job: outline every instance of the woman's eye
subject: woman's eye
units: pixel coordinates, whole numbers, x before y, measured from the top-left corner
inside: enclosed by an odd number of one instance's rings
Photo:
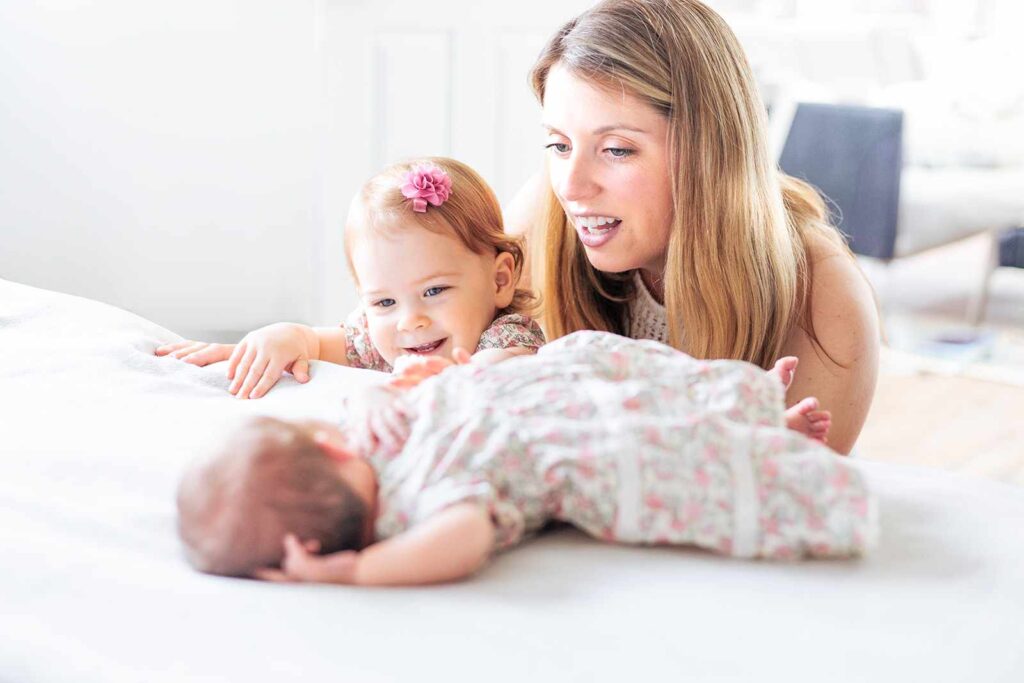
[[[374,302],[374,306],[382,308],[387,308],[395,305],[395,300],[391,298],[385,298]]]
[[[431,297],[436,296],[448,289],[449,287],[439,286],[429,288],[424,292],[424,296]]]
[[[631,156],[634,152],[634,150],[626,148],[607,148],[606,150],[612,157],[617,158],[625,158]]]
[[[569,145],[566,143],[561,143],[557,142],[555,143],[551,143],[545,146],[548,149],[553,149],[560,154],[566,154],[569,150]]]

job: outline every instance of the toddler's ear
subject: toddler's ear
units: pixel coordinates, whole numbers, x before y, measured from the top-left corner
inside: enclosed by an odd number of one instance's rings
[[[322,429],[315,432],[312,438],[317,445],[328,457],[339,462],[344,462],[358,457],[355,452],[349,449],[339,435],[335,435]]]
[[[502,309],[510,306],[514,298],[516,285],[515,264],[514,257],[509,252],[499,252],[496,257],[494,278],[496,295],[495,302],[496,308]]]

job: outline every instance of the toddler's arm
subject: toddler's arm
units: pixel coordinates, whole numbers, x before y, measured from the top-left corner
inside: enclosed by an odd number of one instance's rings
[[[461,503],[447,508],[403,533],[372,545],[360,552],[349,551],[323,556],[313,554],[293,537],[285,538],[285,556],[281,570],[264,570],[257,573],[257,578],[280,581],[293,581],[385,586],[421,585],[458,580],[470,576],[483,566],[494,547],[495,528],[486,509],[475,503]]]
[[[169,355],[195,365],[200,366],[228,360],[227,377],[233,380],[228,390],[240,398],[258,398],[266,394],[286,371],[292,373],[298,381],[304,383],[309,380],[308,360],[323,360],[343,365],[348,365],[345,329],[336,328],[315,328],[293,323],[276,323],[250,332],[237,344],[217,344],[193,341],[184,341],[160,346],[154,351],[157,356]]]

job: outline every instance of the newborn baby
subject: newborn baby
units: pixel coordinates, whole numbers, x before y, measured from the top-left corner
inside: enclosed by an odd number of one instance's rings
[[[509,548],[551,520],[569,522],[597,539],[621,543],[693,545],[737,557],[784,558],[846,556],[862,554],[873,536],[872,504],[861,475],[828,448],[798,431],[821,434],[805,407],[784,411],[784,394],[796,361],[787,358],[769,372],[739,361],[699,361],[663,345],[599,332],[578,332],[542,347],[538,354],[490,366],[452,366],[412,387],[372,389],[363,400],[356,423],[344,431],[329,425],[258,418],[242,425],[207,459],[186,473],[179,490],[179,528],[191,563],[201,571],[235,576],[375,585],[407,585],[453,580],[473,574],[495,551]],[[785,427],[804,420],[799,431]]]

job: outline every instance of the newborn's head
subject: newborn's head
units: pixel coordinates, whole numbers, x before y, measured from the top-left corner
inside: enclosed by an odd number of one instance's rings
[[[180,483],[177,497],[179,534],[185,546],[189,562],[201,572],[231,576],[251,576],[255,569],[278,566],[283,558],[283,537],[290,532],[304,541],[317,540],[323,553],[362,548],[368,513],[367,505],[343,479],[337,464],[313,438],[310,428],[264,416],[245,420],[216,443],[208,454],[189,469]]]

